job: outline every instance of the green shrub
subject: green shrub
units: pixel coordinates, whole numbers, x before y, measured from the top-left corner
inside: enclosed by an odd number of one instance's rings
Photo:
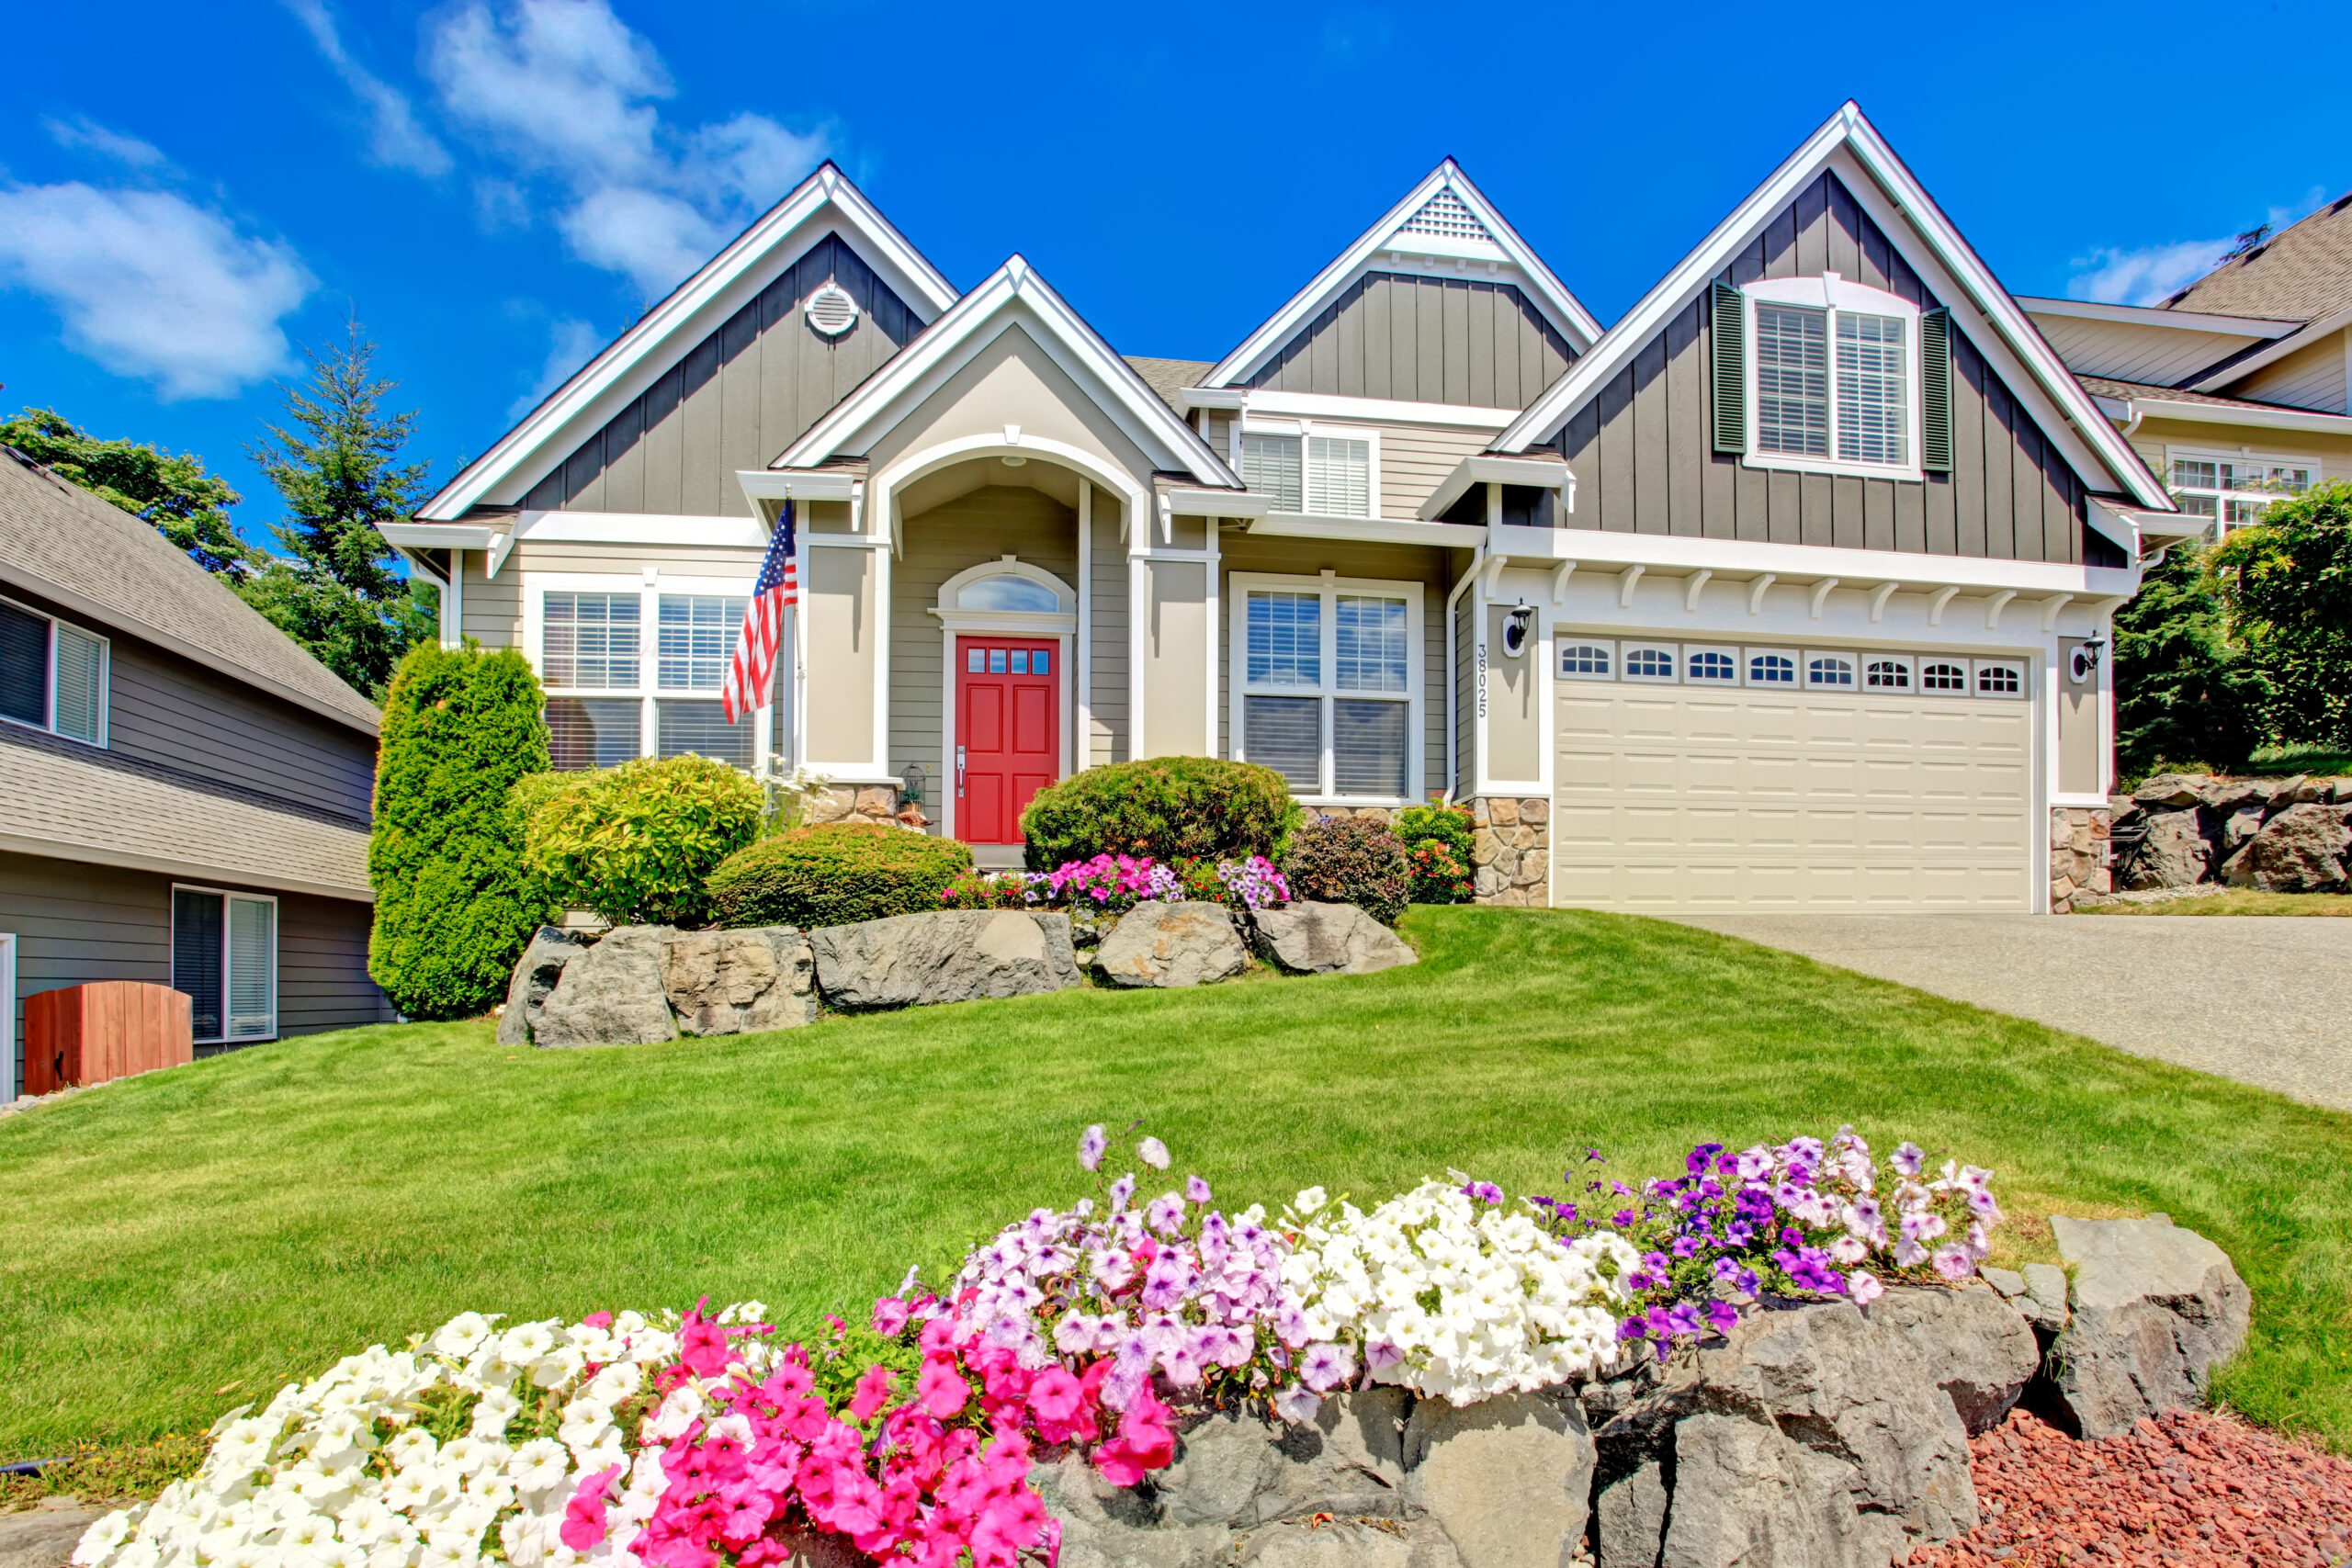
[[[1448,804],[1433,803],[1404,809],[1396,819],[1393,829],[1406,849],[1410,867],[1412,903],[1451,904],[1468,902],[1472,894],[1473,815],[1467,807]]]
[[[689,753],[662,760],[635,759],[610,769],[558,775],[554,784],[527,781],[515,793],[515,809],[526,813],[525,866],[543,880],[552,898],[563,907],[591,909],[614,924],[651,923],[699,926],[710,918],[706,881],[715,868],[757,835],[764,803],[762,787],[747,774],[725,763]]]
[[[2255,659],[2229,634],[2225,607],[2199,548],[2183,544],[2144,575],[2140,593],[2119,610],[2114,619],[2113,661],[2120,782],[2141,779],[2167,766],[2240,772],[2266,738],[2263,716],[2272,694]]]
[[[1013,873],[985,873],[976,870],[967,870],[956,873],[938,895],[938,907],[948,909],[1023,909],[1031,907],[1027,885],[1023,875]]]
[[[2268,684],[2265,736],[2288,745],[2352,747],[2352,482],[2335,479],[2268,504],[2257,525],[2233,529],[2207,557],[2216,588],[2229,615],[2232,633]]]
[[[790,830],[763,839],[727,859],[707,879],[711,903],[718,923],[729,927],[791,925],[806,928],[843,924],[941,908],[943,892],[973,866],[971,848],[963,842],[880,824],[840,823]]]
[[[514,782],[548,767],[548,752],[538,680],[520,653],[421,645],[403,657],[387,691],[380,728],[368,874],[376,893],[368,970],[400,1013],[417,1020],[475,1017],[503,997],[513,967],[532,931],[555,912],[542,886],[523,868],[506,800]]]
[[[1282,774],[1265,767],[1204,757],[1169,757],[1093,767],[1037,793],[1021,819],[1029,867],[1044,872],[1100,854],[1146,856],[1164,862],[1258,853],[1275,860],[1303,815]]]
[[[1310,820],[1295,833],[1281,868],[1295,900],[1356,904],[1383,923],[1393,924],[1406,909],[1411,887],[1410,864],[1404,846],[1391,829],[1366,819],[1323,817]]]

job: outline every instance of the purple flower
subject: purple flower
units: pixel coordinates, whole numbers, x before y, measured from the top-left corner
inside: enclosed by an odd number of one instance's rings
[[[1351,1381],[1356,1373],[1352,1355],[1343,1347],[1329,1343],[1319,1343],[1308,1347],[1302,1357],[1300,1369],[1302,1380],[1309,1389],[1320,1393]]]
[[[1633,1209],[1619,1210],[1611,1218],[1614,1224],[1621,1229],[1633,1225],[1636,1216]]]
[[[1700,1332],[1701,1319],[1698,1308],[1690,1302],[1676,1303],[1667,1313],[1667,1320],[1673,1334],[1678,1337],[1694,1337]]]
[[[1718,1143],[1706,1143],[1695,1146],[1686,1157],[1686,1168],[1690,1176],[1696,1177],[1704,1174],[1714,1157],[1724,1146]]]
[[[1947,1279],[1956,1282],[1965,1280],[1975,1272],[1975,1265],[1966,1247],[1957,1243],[1952,1243],[1936,1250],[1933,1256],[1933,1263],[1938,1272]]]
[[[1170,1192],[1150,1201],[1145,1212],[1146,1224],[1152,1230],[1171,1237],[1181,1235],[1184,1215],[1184,1201],[1176,1193]]]
[[[1709,1323],[1720,1333],[1727,1335],[1739,1320],[1736,1309],[1727,1302],[1719,1300],[1710,1302],[1704,1312]]]
[[[1401,1363],[1405,1358],[1403,1350],[1392,1343],[1385,1340],[1371,1340],[1364,1346],[1368,1369],[1376,1373]]]
[[[1672,1244],[1672,1250],[1676,1258],[1686,1260],[1695,1256],[1701,1248],[1701,1243],[1698,1237],[1687,1235],[1677,1237]]]
[[[1633,1316],[1621,1321],[1616,1337],[1622,1341],[1646,1338],[1647,1333],[1645,1318]]]
[[[1193,1204],[1205,1204],[1212,1201],[1211,1188],[1204,1179],[1197,1175],[1188,1177],[1185,1190],[1185,1198]]]
[[[1605,1163],[1605,1156],[1598,1148],[1587,1147],[1584,1156],[1587,1162],[1599,1162]]]
[[[1137,1146],[1138,1156],[1144,1162],[1157,1169],[1165,1170],[1170,1167],[1170,1156],[1166,1145],[1155,1136],[1146,1136]]]
[[[1897,1172],[1906,1178],[1917,1178],[1924,1168],[1926,1156],[1924,1151],[1906,1139],[1894,1152],[1891,1162]]]
[[[1279,1418],[1288,1423],[1300,1424],[1312,1420],[1319,1409],[1322,1398],[1303,1386],[1294,1384],[1280,1391],[1272,1401],[1273,1411]]]
[[[1128,1173],[1114,1182],[1109,1190],[1110,1213],[1114,1215],[1123,1213],[1136,1189],[1136,1179],[1133,1173]]]
[[[1107,1147],[1107,1138],[1103,1125],[1096,1124],[1089,1127],[1081,1137],[1079,1151],[1079,1163],[1088,1171],[1097,1170]]]
[[[1465,1195],[1490,1204],[1501,1203],[1505,1195],[1498,1185],[1486,1181],[1472,1181],[1461,1189]]]

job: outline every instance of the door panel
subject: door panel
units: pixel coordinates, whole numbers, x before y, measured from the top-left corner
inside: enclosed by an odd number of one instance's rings
[[[956,738],[960,761],[955,824],[957,836],[967,842],[1005,844],[1020,842],[1019,818],[1033,796],[1058,777],[1060,734],[1057,642],[962,635],[956,638]]]

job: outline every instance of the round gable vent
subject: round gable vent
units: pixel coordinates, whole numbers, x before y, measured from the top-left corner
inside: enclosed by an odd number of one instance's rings
[[[859,313],[857,305],[852,297],[836,284],[827,283],[810,295],[804,312],[808,324],[820,333],[830,337],[837,337],[847,332],[856,322]]]

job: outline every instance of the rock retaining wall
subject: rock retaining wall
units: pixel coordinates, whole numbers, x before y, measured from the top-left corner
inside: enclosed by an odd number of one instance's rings
[[[2280,892],[2346,892],[2352,886],[2346,860],[2352,850],[2352,780],[2299,776],[2284,779],[2240,779],[2214,775],[2165,773],[2152,778],[2130,795],[2110,797],[2114,895],[2217,885]],[[2053,812],[2052,891],[2055,908],[2059,863]],[[2070,908],[2095,901],[2106,889],[2073,895]]]

